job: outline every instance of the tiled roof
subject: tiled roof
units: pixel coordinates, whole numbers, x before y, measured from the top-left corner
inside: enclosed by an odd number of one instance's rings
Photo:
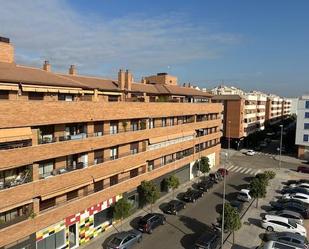
[[[242,98],[242,96],[238,95],[234,94],[236,95],[215,95],[211,98],[214,100],[238,100]]]

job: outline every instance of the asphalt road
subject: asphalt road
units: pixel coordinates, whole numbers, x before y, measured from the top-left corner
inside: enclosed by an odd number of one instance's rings
[[[195,203],[191,203],[187,204],[186,209],[182,210],[177,216],[170,215],[166,215],[167,219],[167,223],[166,224],[155,229],[151,235],[147,234],[143,234],[143,241],[133,248],[158,248],[162,249],[181,248],[193,248],[194,243],[195,241],[205,229],[209,229],[212,223],[216,223],[217,216],[219,218],[218,208],[220,208],[222,201],[223,183],[221,182],[213,187],[213,189],[211,190]],[[237,191],[248,184],[248,175],[231,172],[227,177],[226,186],[226,196],[228,200],[232,200],[236,198]],[[132,221],[133,227],[136,221]]]

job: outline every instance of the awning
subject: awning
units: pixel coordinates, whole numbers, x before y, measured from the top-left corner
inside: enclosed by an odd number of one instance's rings
[[[32,132],[30,127],[25,127],[21,128],[16,128],[4,129],[0,129],[0,141],[1,143],[6,142],[18,141],[30,139],[32,138]]]
[[[69,93],[74,94],[83,93],[83,90],[80,88],[59,87],[47,86],[28,85],[27,85],[22,85],[22,90],[26,92],[42,92],[65,93]]]
[[[5,83],[0,83],[0,90],[5,90],[18,91],[19,88],[17,84]]]
[[[5,207],[0,209],[0,213],[2,213],[15,208],[25,205],[29,204],[33,202],[32,198],[31,200],[27,200],[23,202],[19,202],[16,204]]]
[[[98,94],[105,95],[116,95],[119,96],[123,94],[119,92],[103,92],[99,91]]]
[[[149,143],[152,144],[154,144],[166,141],[175,139],[183,137],[190,136],[194,135],[194,132],[192,131],[188,131],[190,132],[185,132],[174,134],[170,134],[172,135],[158,137],[152,138],[149,139]]]

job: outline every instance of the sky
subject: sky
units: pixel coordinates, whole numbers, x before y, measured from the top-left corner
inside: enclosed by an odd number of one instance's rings
[[[161,72],[167,72],[178,77],[179,84],[190,82],[195,85],[209,89],[220,84],[231,85],[248,90],[257,90],[289,97],[295,97],[309,91],[309,0],[303,0],[232,0],[211,1],[205,0],[158,0],[154,1],[140,0],[59,0],[44,1],[37,0],[0,0],[0,36],[9,37],[15,48],[16,63],[41,67],[44,60],[49,60],[53,71],[66,72],[71,64],[76,64],[79,74],[102,76],[115,79],[120,68],[131,70],[137,82],[144,76],[151,75]]]

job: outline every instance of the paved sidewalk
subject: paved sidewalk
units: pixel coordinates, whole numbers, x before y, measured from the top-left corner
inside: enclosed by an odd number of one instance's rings
[[[270,170],[274,170],[276,173],[276,177],[270,183],[267,189],[267,194],[266,198],[259,200],[259,206],[260,207],[256,208],[256,202],[254,202],[242,219],[242,226],[240,230],[235,233],[235,243],[233,246],[233,236],[231,235],[225,243],[223,249],[236,249],[255,248],[262,243],[261,236],[264,232],[265,234],[265,229],[261,228],[260,224],[261,216],[265,211],[261,207],[265,206],[269,206],[269,202],[275,200],[278,195],[277,190],[280,190],[282,187],[282,182],[292,179],[297,179],[304,178],[303,175],[290,170],[284,169],[279,170],[269,169]],[[306,222],[304,226],[308,229],[309,224]]]
[[[102,245],[104,241],[108,238],[113,234],[121,230],[120,227],[120,222],[118,222],[88,243],[79,247],[79,248],[90,249],[102,249],[103,247]],[[192,187],[193,183],[198,181],[198,177],[191,180],[181,185],[173,192],[168,193],[162,197],[153,205],[153,210],[151,211],[158,213],[162,213],[161,209],[159,207],[161,204],[170,200],[173,199],[173,195],[176,196],[178,194],[187,190],[187,188]],[[122,230],[125,231],[130,230],[133,228],[130,224],[131,221],[138,217],[146,215],[147,213],[151,212],[150,207],[151,206],[148,206],[142,209],[138,209],[137,211],[127,218],[123,220],[122,225]],[[211,170],[212,172],[217,170],[220,166],[218,167],[213,167]]]

